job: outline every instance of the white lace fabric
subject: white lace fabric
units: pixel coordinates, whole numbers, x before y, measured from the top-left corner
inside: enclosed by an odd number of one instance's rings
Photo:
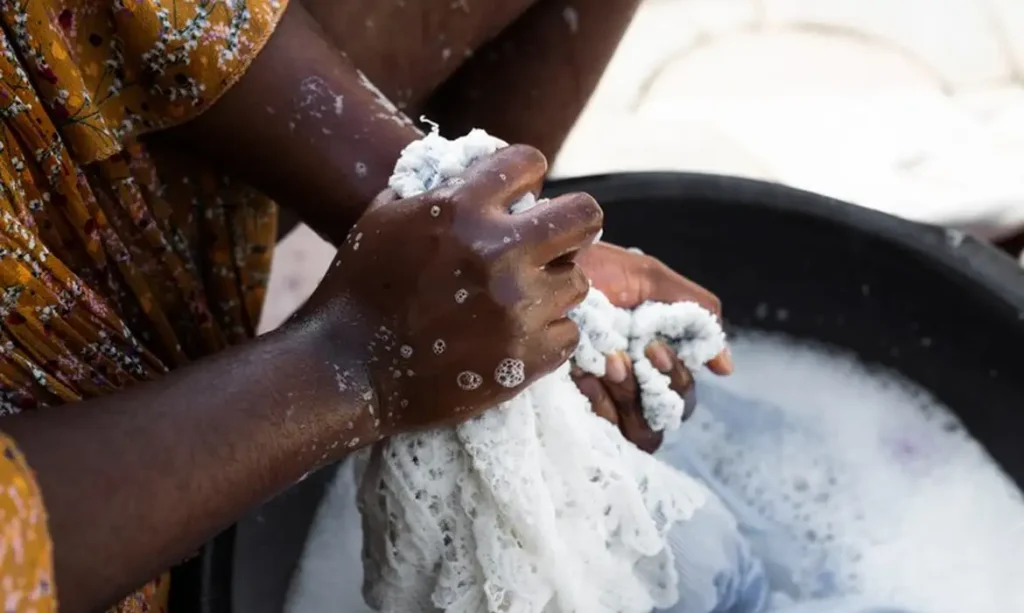
[[[678,593],[678,576],[666,534],[675,523],[688,520],[708,496],[702,484],[634,447],[613,425],[596,416],[569,376],[568,363],[511,399],[458,427],[393,437],[364,456],[359,499],[364,531],[364,594],[371,607],[389,613],[645,613],[670,606],[687,595]],[[669,380],[644,358],[643,349],[654,337],[666,340],[691,369],[701,366],[725,347],[725,336],[715,316],[693,303],[645,304],[632,311],[619,310],[594,288],[571,316],[581,329],[581,342],[572,360],[583,370],[603,376],[606,354],[628,349],[637,376],[646,417],[655,429],[677,428],[683,414],[683,400],[669,388]],[[452,180],[475,160],[506,145],[478,129],[451,142],[435,132],[406,148],[390,183],[401,197],[411,197]],[[511,215],[537,204],[531,194],[511,208]]]

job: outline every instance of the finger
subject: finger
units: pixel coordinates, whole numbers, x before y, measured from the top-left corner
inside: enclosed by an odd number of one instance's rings
[[[697,401],[695,380],[692,373],[673,353],[668,346],[661,342],[653,342],[645,350],[645,354],[655,368],[670,378],[670,388],[682,397],[684,401],[684,412],[681,419],[686,420],[692,415],[696,407]]]
[[[659,371],[666,374],[670,372],[679,359],[676,356],[668,345],[660,341],[653,341],[645,347],[645,355],[655,368]]]
[[[605,379],[609,384],[618,384],[624,382],[631,374],[629,367],[630,361],[629,357],[623,352],[620,352],[607,357]]]
[[[513,231],[529,249],[533,260],[538,265],[543,266],[566,256],[570,256],[592,244],[602,229],[603,223],[603,212],[598,204],[588,193],[570,193],[551,200],[541,202],[533,208],[520,214],[510,216],[510,221],[514,224]]]
[[[677,273],[659,261],[657,265],[657,269],[652,276],[645,299],[660,302],[670,302],[688,301],[695,302],[721,319],[722,314],[721,301],[713,293],[696,283]]]
[[[734,371],[734,365],[730,350],[727,346],[722,352],[707,363],[707,368],[714,373],[721,376],[731,375]]]
[[[695,380],[692,373],[671,351],[663,342],[653,342],[645,350],[645,354],[655,368],[670,378],[670,388],[682,397],[684,401],[684,412],[681,419],[686,420],[694,413],[697,401]]]
[[[548,273],[543,273],[546,290],[542,303],[545,316],[552,321],[565,318],[569,311],[581,303],[585,298],[590,288],[590,283],[582,269],[574,263],[560,266]]]
[[[542,335],[543,340],[549,347],[551,352],[556,353],[559,357],[556,367],[568,359],[579,343],[580,333],[578,326],[568,318],[562,318],[549,323],[546,328],[546,333]]]
[[[661,433],[654,432],[644,418],[639,394],[639,390],[628,361],[626,363],[627,375],[625,379],[618,383],[609,381],[606,377],[603,383],[617,409],[620,429],[624,437],[639,448],[649,453],[653,453],[660,445],[662,440]]]
[[[653,342],[645,349],[645,353],[656,369],[667,374],[678,363],[678,359],[669,347],[660,341]],[[734,368],[730,350],[726,348],[706,364],[709,370],[718,375],[725,376],[732,374]]]
[[[615,405],[604,386],[598,378],[591,375],[585,375],[574,379],[574,380],[581,393],[590,401],[592,410],[600,417],[608,421],[614,425],[618,425],[618,415]]]
[[[569,359],[579,342],[579,330],[575,323],[567,318],[562,318],[548,323],[543,327],[537,329],[528,335],[524,342],[516,351],[516,356],[525,363],[525,373],[527,382],[531,382],[536,379],[553,371]]]
[[[512,203],[529,193],[539,193],[548,168],[546,159],[542,153],[535,148],[522,145],[514,145],[499,150],[493,154],[471,165],[461,176],[463,181],[447,189],[451,189],[451,199],[458,203],[491,210],[506,215]]]
[[[682,363],[678,363],[670,374],[671,386],[669,386],[682,397],[684,401],[683,413],[681,417],[681,422],[689,419],[694,413],[697,407],[697,390],[695,382],[691,372]]]

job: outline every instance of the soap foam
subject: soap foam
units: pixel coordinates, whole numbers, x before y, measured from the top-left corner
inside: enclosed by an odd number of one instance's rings
[[[744,333],[731,344],[737,372],[729,378],[700,377],[700,405],[692,421],[669,437],[660,455],[669,462],[678,453],[696,454],[727,492],[752,513],[751,523],[767,520],[755,529],[783,535],[766,548],[765,557],[792,572],[792,585],[775,585],[800,600],[838,594],[863,594],[873,602],[929,613],[962,613],[988,611],[1024,611],[1024,498],[949,410],[923,390],[894,374],[865,367],[852,356],[824,347],[796,343],[781,336]]]

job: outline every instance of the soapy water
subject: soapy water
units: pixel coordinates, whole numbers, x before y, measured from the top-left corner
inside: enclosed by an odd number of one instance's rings
[[[893,373],[868,369],[848,354],[775,335],[743,333],[731,342],[737,372],[729,378],[699,377],[699,407],[691,421],[667,436],[659,457],[706,480],[737,516],[767,571],[778,603],[857,596],[870,605],[897,607],[918,613],[961,613],[987,611],[1024,611],[1024,497],[951,413],[925,391]]]
[[[738,519],[742,530],[765,567],[773,594],[770,610],[781,613],[957,613],[1024,611],[1024,583],[1019,578],[1024,562],[1024,497],[948,410],[922,389],[891,372],[867,368],[852,356],[833,349],[760,333],[741,333],[730,342],[737,372],[728,378],[698,375],[699,409],[678,431],[667,433],[659,458],[707,482]],[[362,601],[361,532],[355,504],[355,477],[349,462],[340,469],[348,478],[334,480],[323,505],[343,510],[332,529],[313,535],[304,552],[304,569],[292,587],[288,612],[370,611]],[[763,607],[741,608],[713,609],[714,613],[763,613]]]

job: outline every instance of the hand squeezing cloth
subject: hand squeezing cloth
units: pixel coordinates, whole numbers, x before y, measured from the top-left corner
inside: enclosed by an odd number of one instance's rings
[[[708,497],[703,485],[631,445],[613,425],[595,415],[570,378],[568,364],[535,382],[516,397],[455,428],[397,436],[381,444],[365,460],[359,498],[364,530],[364,594],[372,608],[391,613],[645,613],[674,605],[679,599],[677,569],[667,535],[674,524],[687,521]],[[603,376],[606,354],[626,349],[633,361],[646,417],[655,430],[677,427],[683,414],[683,399],[670,389],[668,377],[657,371],[643,355],[645,346],[657,337],[666,341],[692,370],[701,366],[725,348],[725,336],[715,316],[694,303],[645,304],[632,311],[618,309],[593,287],[584,302],[569,314],[581,330],[581,341],[572,361],[584,371]],[[471,163],[506,145],[478,129],[452,142],[434,132],[405,148],[389,185],[402,197],[411,197],[444,184],[464,171]],[[515,371],[491,365],[483,376],[515,377]],[[512,215],[537,205],[529,194],[510,209]]]

